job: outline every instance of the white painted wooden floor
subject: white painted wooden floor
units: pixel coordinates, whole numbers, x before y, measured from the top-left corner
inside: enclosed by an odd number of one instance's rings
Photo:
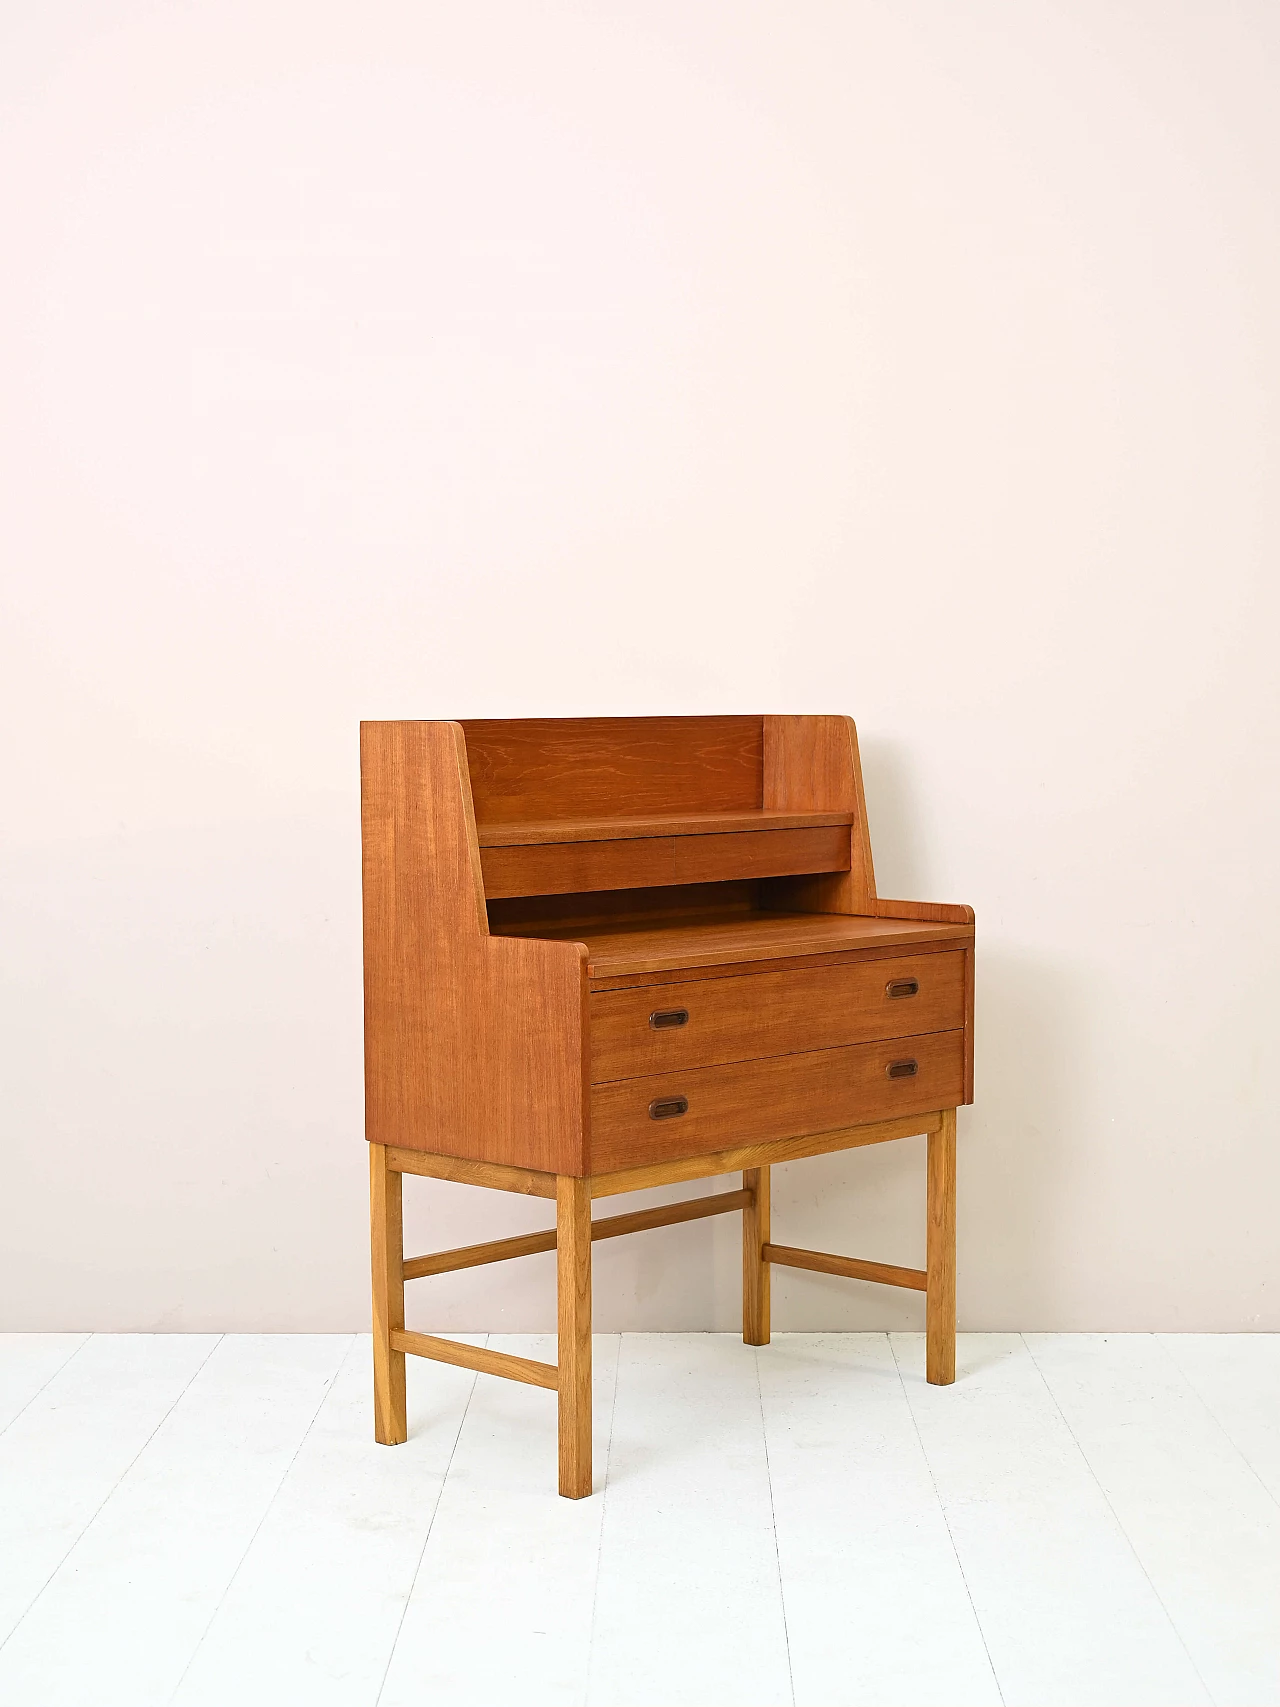
[[[8,1707],[214,1707],[545,1703],[648,1707],[1026,1704],[1256,1707],[1280,1701],[1280,1336],[963,1336],[955,1388],[927,1388],[919,1336],[783,1335],[758,1354],[728,1335],[641,1335],[596,1339],[597,1496],[576,1504],[556,1497],[553,1395],[410,1358],[410,1443],[392,1450],[371,1443],[368,1338],[0,1335],[0,1700]],[[493,1336],[488,1343],[537,1358],[555,1355],[548,1340]]]

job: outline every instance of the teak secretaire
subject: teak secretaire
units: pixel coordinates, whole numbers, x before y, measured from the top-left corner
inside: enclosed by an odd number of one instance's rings
[[[955,1107],[972,1100],[974,920],[971,908],[877,898],[854,725],[847,717],[769,715],[363,723],[361,733],[365,972],[366,1134],[370,1144],[376,1438],[388,1444],[406,1439],[405,1353],[414,1353],[552,1388],[558,1393],[560,1493],[577,1498],[591,1493],[591,1241],[739,1209],[743,1218],[743,1339],[768,1343],[770,1264],[788,1265],[925,1291],[928,1380],[953,1381],[955,1316]],[[901,1268],[775,1244],[769,1228],[769,1166],[781,1162],[927,1132],[927,1268]],[[558,1363],[545,1364],[405,1330],[404,1281],[553,1248],[558,1260]],[[555,1199],[556,1229],[405,1260],[400,1197],[407,1172]],[[592,1221],[590,1200],[653,1185],[741,1171],[741,1189]]]

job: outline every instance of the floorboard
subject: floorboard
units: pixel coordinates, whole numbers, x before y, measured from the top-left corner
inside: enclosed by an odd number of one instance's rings
[[[88,1342],[88,1334],[45,1333],[0,1333],[0,1433],[7,1429],[63,1367]]]
[[[383,1682],[476,1377],[469,1371],[411,1358],[408,1365],[409,1440],[394,1450],[376,1445],[370,1429],[371,1346],[362,1335],[346,1357],[173,1698],[176,1707],[237,1707],[241,1702],[306,1703],[308,1707],[335,1707],[374,1702]],[[485,1336],[457,1336],[482,1345]]]
[[[408,1443],[392,1450],[372,1442],[369,1336],[0,1335],[0,1700],[8,1707],[274,1707],[300,1700],[312,1707],[487,1707],[510,1699],[545,1707],[1150,1707],[1280,1707],[1280,1337],[1260,1335],[961,1335],[955,1387],[926,1385],[920,1334],[784,1334],[757,1352],[729,1334],[599,1335],[594,1345],[596,1496],[578,1503],[557,1498],[554,1394],[410,1358]],[[501,1349],[550,1360],[551,1339],[470,1336]]]
[[[771,1707],[792,1701],[785,1622],[754,1354],[736,1335],[624,1335],[619,1361],[587,1700],[594,1707]]]
[[[5,1672],[12,1659],[8,1652],[15,1629],[31,1612],[73,1548],[216,1347],[217,1336],[96,1335],[55,1373],[0,1436],[0,1644],[0,1700],[5,1698]]]
[[[351,1336],[234,1336],[221,1340],[89,1523],[0,1656],[0,1698],[39,1701],[47,1707],[78,1707],[85,1699],[85,1656],[94,1657],[94,1707],[162,1707],[168,1702],[303,1440],[351,1342]]]
[[[421,1707],[422,1702],[519,1702],[522,1707],[579,1707],[585,1693],[603,1501],[562,1501],[556,1494],[557,1435],[556,1396],[550,1391],[483,1375],[477,1381],[405,1616],[379,1707]],[[593,1341],[594,1455],[596,1484],[604,1487],[618,1340],[598,1337]],[[492,1336],[487,1343],[493,1349],[545,1361],[555,1359],[555,1336]]]
[[[1280,1507],[1156,1336],[1027,1336],[1029,1348],[1099,1483],[1214,1700],[1220,1703],[1280,1703]]]
[[[1280,1503],[1280,1334],[1222,1334],[1158,1335],[1159,1341],[1190,1385],[1279,1506]]]
[[[1186,1707],[1209,1699],[1176,1629],[1020,1335],[965,1335],[954,1388],[929,1387],[924,1381],[924,1336],[892,1336],[908,1398],[953,1540],[1007,1705],[1061,1703],[1066,1707]]]
[[[797,1700],[846,1707],[989,1707],[1001,1697],[893,1353],[885,1334],[805,1335],[801,1344],[781,1335],[758,1358],[788,1632]]]

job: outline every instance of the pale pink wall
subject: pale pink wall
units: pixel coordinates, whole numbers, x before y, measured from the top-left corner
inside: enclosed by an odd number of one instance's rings
[[[779,709],[852,711],[861,724],[882,892],[972,901],[981,927],[977,1108],[962,1118],[961,1315],[966,1327],[1276,1327],[1276,619],[1280,10],[1270,4],[1000,0],[434,4],[208,0],[166,6],[41,0],[0,18],[0,398],[4,779],[2,1325],[39,1327],[348,1328],[367,1319],[361,1114],[356,729],[360,717]],[[918,1146],[796,1165],[778,1178],[776,1224],[789,1241],[911,1262],[922,1246]],[[600,1326],[732,1326],[737,1310],[736,1228],[726,1221],[602,1247],[596,1267]],[[416,1288],[419,1321],[474,1329],[550,1324],[551,1272],[543,1259]],[[778,1326],[914,1325],[918,1299],[792,1273],[777,1278]],[[412,1242],[450,1243],[541,1222],[539,1206],[424,1184],[411,1190]]]

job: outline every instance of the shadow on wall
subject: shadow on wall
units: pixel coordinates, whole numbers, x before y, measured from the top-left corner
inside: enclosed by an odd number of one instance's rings
[[[1072,1138],[1086,1118],[1079,1087],[1095,1077],[1101,1064],[1087,1060],[1097,1034],[1091,1016],[1097,993],[1083,968],[998,945],[984,950],[980,941],[977,965],[975,1107],[961,1113],[958,1197],[958,1294],[961,1326],[971,1329],[1030,1330],[1057,1327],[1070,1307],[1071,1269],[1102,1255],[1067,1246],[1063,1233],[1065,1199],[1076,1192]]]
[[[1097,1071],[1096,987],[1083,966],[1025,949],[979,914],[976,994],[975,1107],[960,1111],[958,1286],[960,1324],[970,1330],[1055,1326],[1067,1304],[1065,1280],[1074,1266],[1097,1255],[1064,1246],[1058,1205],[1074,1189],[1071,1137],[1084,1117],[1080,1089]],[[775,1206],[786,1218],[785,1241],[891,1262],[924,1264],[924,1139],[812,1160],[776,1171]],[[860,745],[880,892],[899,898],[974,899],[936,891],[936,878],[926,869],[930,835],[905,744],[873,737]],[[914,1295],[788,1270],[781,1282],[775,1274],[776,1324],[779,1328],[922,1328],[924,1303]]]
[[[927,828],[918,807],[918,795],[910,783],[910,761],[906,745],[877,737],[863,741],[860,736],[859,747],[879,892],[892,898],[949,900],[950,896],[925,896],[923,886],[926,882],[922,854],[929,844]]]
[[[1059,1204],[1071,1187],[1072,1157],[1069,1135],[1077,1126],[1074,1089],[1087,1033],[1087,982],[1062,968],[998,948],[979,952],[975,1107],[960,1110],[958,1177],[958,1316],[963,1330],[1023,1330],[1058,1324],[1067,1305],[1072,1266],[1093,1257],[1064,1244]],[[775,1169],[774,1236],[779,1242],[922,1268],[925,1258],[925,1139],[921,1137],[802,1161]],[[780,1269],[773,1278],[777,1331],[857,1330],[918,1331],[924,1324],[924,1298],[912,1292]]]

